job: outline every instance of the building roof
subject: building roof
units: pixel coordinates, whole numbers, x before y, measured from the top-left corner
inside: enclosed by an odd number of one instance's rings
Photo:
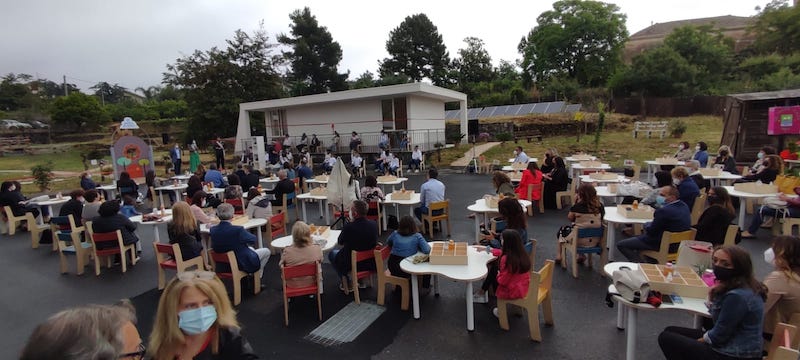
[[[800,98],[800,89],[789,89],[787,90],[774,91],[762,92],[748,93],[734,94],[730,94],[729,96],[739,100],[746,101],[770,100],[775,99]]]
[[[418,82],[403,84],[377,87],[342,91],[328,93],[260,101],[240,103],[240,109],[248,111],[289,107],[316,104],[371,99],[378,99],[389,98],[404,95],[413,95],[441,100],[445,102],[466,101],[468,96],[463,93],[423,83]]]
[[[712,25],[716,28],[729,30],[732,29],[746,28],[755,20],[750,17],[744,17],[738,16],[726,15],[724,16],[712,17],[693,19],[679,20],[662,23],[656,23],[630,36],[630,40],[653,37],[664,37],[669,34],[677,28],[690,25],[695,26]]]

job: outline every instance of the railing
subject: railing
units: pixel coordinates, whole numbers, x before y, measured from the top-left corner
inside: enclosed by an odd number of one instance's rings
[[[445,144],[445,129],[437,129],[435,130],[409,130],[387,131],[389,139],[389,149],[393,151],[409,151],[413,150],[414,146],[419,146],[423,152],[428,151],[435,150],[435,143]],[[317,154],[329,149],[337,153],[344,153],[350,151],[350,145],[351,133],[344,133],[340,135],[338,146],[333,145],[332,135],[322,136],[317,136],[322,144],[316,150]],[[358,133],[361,140],[360,151],[363,153],[375,153],[379,152],[379,146],[381,135],[380,131],[370,133]],[[291,136],[295,145],[300,144],[300,136]],[[404,137],[408,140],[405,147],[401,148]],[[309,137],[309,145],[312,139]]]

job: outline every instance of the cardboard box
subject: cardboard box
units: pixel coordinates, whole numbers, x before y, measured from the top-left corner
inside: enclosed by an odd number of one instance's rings
[[[328,226],[324,226],[310,225],[311,235],[314,236],[318,236],[327,239],[330,234],[330,227]]]
[[[528,164],[526,163],[525,163],[516,162],[512,164],[511,167],[513,170],[518,171],[522,170],[527,169]]]
[[[498,208],[498,203],[501,198],[499,197],[501,196],[489,195],[484,195],[484,199],[485,203],[488,208]]]
[[[755,182],[751,182],[747,183],[742,183],[734,184],[734,190],[742,192],[757,194],[773,194],[778,193],[778,188],[776,185],[759,183]]]
[[[468,265],[467,244],[462,242],[456,242],[453,249],[449,249],[448,243],[444,242],[431,243],[432,247],[429,260],[432,265]]]
[[[412,195],[414,194],[414,190],[396,190],[392,192],[392,200],[411,200]]]
[[[655,159],[656,164],[667,165],[677,165],[678,161],[676,158],[672,157],[660,157]]]
[[[327,182],[328,180],[328,176],[326,175],[317,175],[319,176],[315,176],[314,180],[321,182]]]
[[[580,160],[579,165],[585,168],[599,168],[602,166],[602,162],[598,161],[581,161]]]
[[[588,176],[592,179],[599,180],[615,180],[618,178],[618,174],[614,173],[596,172],[592,173]]]
[[[521,180],[522,174],[521,172],[508,172],[507,175],[512,181],[517,181]]]
[[[311,189],[310,191],[309,191],[311,195],[316,196],[327,196],[327,188],[323,186],[322,186]]]
[[[685,297],[705,299],[708,296],[709,288],[701,278],[691,267],[685,266],[674,266],[673,269],[672,281],[668,283],[664,274],[665,265],[657,264],[639,264],[639,270],[643,272],[649,283],[652,290],[659,291],[664,294],[676,294]]]
[[[392,182],[397,180],[397,177],[392,175],[386,175],[384,176],[378,176],[376,180],[380,183],[383,182]]]
[[[722,169],[716,168],[702,168],[698,169],[698,171],[701,175],[705,177],[708,176],[720,176],[722,173]]]
[[[647,205],[639,204],[637,209],[633,209],[633,205],[617,205],[617,212],[621,215],[627,218],[634,219],[653,219],[655,209]]]

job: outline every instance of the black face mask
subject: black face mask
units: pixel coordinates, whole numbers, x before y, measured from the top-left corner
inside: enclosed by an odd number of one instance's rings
[[[737,275],[737,271],[735,269],[731,269],[718,266],[713,266],[713,272],[715,276],[715,278],[721,281],[725,281],[730,279],[736,276]]]
[[[709,195],[708,198],[709,203],[711,204],[715,204],[720,202],[720,200],[718,196],[714,195]]]

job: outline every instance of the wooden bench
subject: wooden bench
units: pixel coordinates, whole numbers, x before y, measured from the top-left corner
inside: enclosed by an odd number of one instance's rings
[[[653,133],[659,133],[661,140],[666,136],[668,123],[667,121],[640,121],[634,123],[633,137],[638,139],[638,132],[646,133],[649,139]]]
[[[31,142],[29,137],[19,136],[12,137],[0,137],[0,155],[7,152],[22,152],[27,153],[29,146]]]
[[[526,139],[527,143],[531,143],[531,141],[535,138],[537,143],[541,143],[543,137],[540,131],[536,130],[532,130],[528,131],[522,131],[514,132],[514,140],[516,144],[520,139]]]

